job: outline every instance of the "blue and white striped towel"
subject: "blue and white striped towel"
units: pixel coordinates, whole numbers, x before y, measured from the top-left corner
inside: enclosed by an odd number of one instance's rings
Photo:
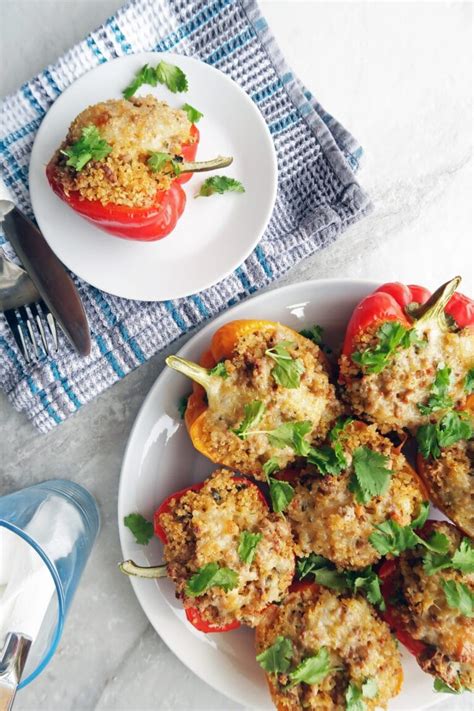
[[[251,97],[264,116],[274,140],[279,166],[278,194],[272,219],[260,244],[242,266],[222,282],[194,296],[172,301],[143,303],[113,297],[76,279],[92,329],[93,347],[90,357],[80,360],[63,340],[55,358],[46,359],[34,367],[27,367],[19,355],[3,316],[0,320],[0,384],[16,408],[24,411],[41,431],[46,432],[182,334],[274,280],[305,257],[333,241],[340,232],[371,209],[368,198],[354,177],[362,151],[354,139],[317,101],[291,72],[254,0],[133,0],[56,62],[3,101],[0,152],[0,175],[13,193],[19,207],[31,215],[28,187],[28,164],[35,133],[51,104],[74,80],[97,65],[120,55],[144,51],[171,51],[200,58],[231,76]]]

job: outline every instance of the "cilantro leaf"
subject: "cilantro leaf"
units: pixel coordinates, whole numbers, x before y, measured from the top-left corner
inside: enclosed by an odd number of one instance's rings
[[[147,520],[139,513],[132,513],[125,517],[124,518],[124,524],[133,534],[137,543],[141,545],[147,545],[154,535],[154,530],[153,523]]]
[[[297,577],[301,580],[313,573],[320,568],[327,566],[330,562],[324,557],[314,553],[312,553],[305,557],[297,559],[296,568]]]
[[[228,379],[229,375],[226,369],[225,362],[221,361],[208,371],[210,376],[211,375],[218,376],[224,379]]]
[[[265,671],[269,673],[285,673],[289,670],[291,663],[291,658],[293,654],[293,646],[291,640],[283,636],[278,636],[273,644],[257,656],[256,660]]]
[[[265,410],[265,406],[263,402],[256,400],[244,406],[244,417],[240,425],[237,428],[230,430],[244,441],[248,435],[252,434],[251,429],[259,424],[264,414]]]
[[[272,457],[263,464],[263,471],[266,477],[268,477],[280,469],[280,465],[278,461],[275,457]]]
[[[328,651],[325,647],[321,647],[317,654],[303,659],[298,665],[289,675],[292,686],[303,682],[311,685],[318,684],[330,673],[331,669],[329,655]]]
[[[443,693],[458,694],[463,693],[464,689],[461,685],[457,688],[452,687],[447,684],[440,678],[435,678],[433,686],[434,691],[438,693]]]
[[[300,359],[293,359],[289,352],[289,348],[294,347],[294,343],[287,341],[282,341],[273,347],[265,351],[265,355],[271,358],[276,364],[271,373],[275,381],[284,388],[293,389],[300,387],[301,376],[305,370],[303,363]]]
[[[473,429],[472,425],[466,416],[467,413],[451,411],[446,414],[435,424],[430,424],[419,426],[416,436],[419,449],[423,457],[427,460],[430,456],[436,459],[440,456],[441,449],[450,446],[458,441],[470,439],[473,435]]]
[[[130,99],[143,84],[147,84],[156,87],[157,81],[155,70],[146,63],[136,74],[133,80],[122,92],[125,99]]]
[[[464,389],[467,394],[470,394],[474,392],[474,367],[467,372],[467,373],[465,377],[464,384]]]
[[[99,161],[106,157],[112,150],[112,146],[102,139],[98,129],[95,125],[91,124],[82,129],[81,136],[77,141],[65,149],[60,152],[68,158],[66,165],[74,168],[77,172],[81,171],[90,160]]]
[[[474,573],[474,548],[469,539],[464,537],[452,558],[452,567],[466,574]]]
[[[273,512],[280,513],[285,510],[295,495],[295,489],[287,482],[278,480],[272,477],[268,477],[268,481]]]
[[[376,452],[365,446],[360,446],[353,453],[353,460],[354,474],[349,484],[349,490],[353,492],[357,502],[364,504],[368,503],[374,496],[383,495],[388,489],[392,472],[385,467],[389,459],[388,457]]]
[[[162,172],[166,166],[169,166],[173,171],[175,175],[179,175],[181,171],[179,161],[175,160],[174,156],[168,153],[160,152],[151,152],[149,158],[147,159],[147,163],[149,167],[152,172]]]
[[[181,419],[184,419],[187,407],[189,395],[186,395],[181,397],[179,401],[177,406],[179,415],[180,415]]]
[[[217,587],[222,588],[226,592],[235,588],[238,584],[238,573],[229,568],[220,566],[214,562],[206,565],[199,569],[188,581],[186,587],[186,593],[191,596],[200,596],[209,589],[213,587]]]
[[[186,92],[188,89],[188,82],[186,76],[182,70],[178,67],[161,60],[155,69],[156,78],[159,83],[163,84],[173,93],[177,93]]]
[[[378,343],[374,348],[368,348],[360,352],[356,352],[352,354],[352,360],[362,368],[366,373],[379,373],[386,367],[396,354],[398,350],[408,348],[411,344],[419,343],[419,339],[415,330],[406,328],[400,323],[396,321],[387,321],[379,329],[377,333]]]
[[[308,463],[314,465],[322,475],[338,475],[343,470],[346,465],[346,461],[343,454],[342,455],[333,448],[327,445],[322,445],[321,447],[315,448],[311,447],[307,456]]]
[[[321,346],[322,344],[322,336],[324,329],[319,325],[316,324],[308,329],[302,329],[299,333],[304,337],[314,342],[316,345]]]
[[[347,688],[345,697],[346,703],[346,711],[366,711],[366,705],[363,700],[362,689],[358,685],[353,682],[350,682]]]
[[[423,568],[427,575],[431,576],[443,569],[452,567],[452,560],[449,556],[435,553],[428,550],[423,559]]]
[[[338,571],[332,567],[322,567],[315,570],[313,574],[315,582],[330,589],[342,592],[348,588],[347,580],[344,573]]]
[[[453,400],[449,397],[448,392],[451,380],[451,368],[439,366],[437,371],[435,379],[430,392],[431,392],[426,405],[419,403],[417,406],[422,414],[426,415],[439,410],[451,408],[453,404]]]
[[[420,510],[416,518],[411,521],[410,526],[414,530],[422,527],[426,522],[428,518],[430,509],[430,505],[429,501],[423,501],[420,506]]]
[[[204,115],[194,107],[187,103],[186,103],[180,108],[187,113],[188,120],[193,124],[197,124]]]
[[[369,566],[361,571],[348,571],[345,573],[349,588],[354,593],[361,592],[371,604],[378,606],[380,610],[385,611],[385,602],[381,590],[381,583],[379,575]]]
[[[461,614],[467,617],[474,617],[474,595],[465,584],[452,580],[442,580],[441,585],[445,594],[447,603],[450,608],[459,610]]]
[[[411,526],[401,526],[395,521],[389,519],[374,527],[378,530],[369,535],[369,540],[373,547],[382,555],[386,555],[389,553],[397,557],[402,552],[417,545],[420,539],[413,531]]]
[[[437,531],[434,531],[427,540],[420,538],[420,541],[428,551],[438,554],[444,554],[448,551],[449,547],[449,540],[444,534]]]
[[[288,422],[284,423],[275,429],[267,432],[268,439],[271,445],[278,448],[291,447],[297,455],[304,456],[308,454],[310,447],[309,442],[303,438],[311,431],[312,425],[310,421],[305,420],[298,422]]]
[[[238,554],[241,561],[250,565],[252,564],[254,556],[255,556],[256,548],[261,539],[263,534],[259,533],[252,533],[248,531],[243,531],[240,536],[238,550]]]
[[[213,176],[205,180],[201,186],[196,196],[196,197],[203,196],[210,196],[214,194],[222,194],[226,192],[231,192],[244,193],[245,189],[242,183],[236,179],[220,175],[222,176]]]

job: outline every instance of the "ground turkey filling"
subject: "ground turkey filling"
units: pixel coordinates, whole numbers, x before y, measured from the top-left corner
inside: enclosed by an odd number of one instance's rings
[[[104,205],[110,203],[134,207],[146,207],[152,205],[157,191],[169,188],[172,177],[170,172],[153,173],[147,164],[150,152],[164,152],[172,155],[180,154],[182,145],[193,140],[190,136],[191,125],[184,110],[172,108],[150,95],[129,100],[110,100],[87,107],[72,123],[61,147],[62,151],[80,139],[83,128],[92,125],[96,126],[101,136],[112,148],[110,154],[101,161],[90,161],[80,172],[66,165],[67,157],[57,151],[52,160],[57,166],[56,177],[66,193],[77,191],[83,199],[98,200]]]
[[[474,439],[467,441],[463,439],[450,447],[441,450],[440,458],[422,462],[423,476],[436,505],[443,510],[448,517],[468,535],[474,539]]]
[[[466,395],[464,388],[466,374],[474,365],[474,330],[466,329],[458,333],[446,332],[442,333],[436,325],[429,324],[423,328],[419,327],[418,336],[424,341],[424,345],[414,345],[398,351],[388,365],[379,373],[364,373],[358,365],[345,355],[340,356],[340,374],[344,384],[343,390],[345,399],[349,402],[355,414],[376,424],[381,432],[398,431],[406,427],[414,432],[419,426],[439,417],[443,412],[436,412],[431,415],[422,415],[417,404],[426,404],[439,366],[447,366],[451,368],[451,382],[449,393],[455,407],[463,405]],[[378,327],[362,334],[355,345],[355,351],[361,351],[378,345]]]
[[[429,645],[427,649],[417,660],[424,671],[438,677],[453,688],[463,687],[474,692],[474,619],[463,615],[456,609],[448,606],[441,582],[451,580],[467,585],[472,595],[474,591],[474,574],[465,574],[450,568],[444,569],[432,575],[428,575],[424,570],[422,556],[423,550],[420,546],[403,554],[400,559],[400,572],[401,597],[398,610],[401,614],[404,626],[414,638],[422,641]],[[462,534],[449,524],[444,522],[436,522],[433,527],[450,539],[450,556],[457,549],[462,539]]]
[[[297,458],[295,452],[290,446],[280,447],[273,446],[264,431],[270,431],[287,422],[310,421],[311,429],[306,438],[315,442],[322,441],[342,409],[336,398],[334,386],[330,383],[324,359],[318,346],[292,330],[280,324],[258,330],[240,338],[231,359],[224,361],[228,376],[225,380],[217,376],[207,394],[209,406],[200,426],[200,436],[206,447],[206,455],[214,461],[229,466],[260,479],[264,478],[262,464],[274,456],[282,468]],[[304,369],[299,386],[295,388],[287,388],[277,383],[271,372],[277,363],[264,352],[283,341],[289,342],[288,353],[295,360],[300,360]],[[244,441],[231,431],[240,425],[244,417],[244,405],[255,401],[261,401],[265,407],[263,418],[254,429],[262,434],[250,434]]]
[[[177,596],[182,599],[185,606],[198,608],[205,619],[214,624],[224,625],[237,620],[254,627],[262,612],[270,603],[281,600],[291,583],[294,572],[294,555],[290,528],[283,517],[269,512],[255,485],[242,479],[234,480],[230,471],[220,470],[210,477],[198,492],[189,492],[179,499],[171,502],[170,512],[162,515],[160,521],[169,542],[165,545],[164,556],[170,578],[175,582]],[[238,586],[227,592],[220,588],[214,587],[197,597],[187,595],[186,584],[192,575],[209,563],[217,563],[238,573]],[[261,535],[251,564],[241,561],[238,550],[243,531]]]
[[[267,678],[274,703],[280,711],[291,711],[306,708],[321,711],[334,711],[346,708],[346,694],[349,682],[361,687],[368,679],[375,680],[377,692],[373,699],[364,698],[365,709],[386,708],[387,701],[399,693],[403,676],[398,649],[387,625],[381,621],[368,603],[362,598],[341,596],[331,591],[312,585],[290,594],[281,605],[270,607],[257,628],[256,642],[258,655],[267,649],[281,636],[288,638],[292,644],[291,672],[304,658],[315,655],[324,646],[329,653],[331,668],[336,668],[318,684],[299,683],[291,687],[288,674],[268,674]]]
[[[389,439],[377,433],[374,425],[370,426],[357,421],[347,424],[340,437],[348,467],[337,476],[322,476],[314,468],[306,469],[295,487],[296,493],[287,510],[287,515],[292,527],[297,557],[303,557],[313,553],[322,555],[343,568],[362,568],[379,560],[381,556],[370,543],[369,536],[375,531],[374,526],[390,519],[403,526],[408,524],[418,515],[423,498],[417,476],[402,454],[397,451]],[[389,486],[385,494],[373,497],[367,504],[360,504],[348,487],[353,475],[352,452],[362,445],[389,458],[385,466],[392,471]]]

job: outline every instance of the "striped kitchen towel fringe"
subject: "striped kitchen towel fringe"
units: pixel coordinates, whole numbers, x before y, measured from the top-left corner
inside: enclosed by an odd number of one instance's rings
[[[209,289],[187,298],[161,302],[137,302],[110,296],[75,277],[91,326],[93,346],[90,356],[81,360],[62,339],[58,354],[28,367],[17,351],[4,318],[0,317],[0,385],[16,408],[23,411],[43,433],[47,431],[186,332],[278,278],[298,262],[333,241],[339,233],[370,210],[370,202],[355,177],[362,151],[356,141],[301,83],[287,65],[255,0],[132,0],[83,41],[1,103],[0,174],[22,209],[32,216],[28,187],[28,167],[33,140],[42,120],[52,103],[73,81],[97,65],[122,55],[146,51],[170,51],[199,58],[231,76],[256,103],[269,127],[277,154],[279,170],[278,192],[273,215],[262,240],[252,254],[233,274]],[[0,244],[10,257],[14,253],[0,234]]]

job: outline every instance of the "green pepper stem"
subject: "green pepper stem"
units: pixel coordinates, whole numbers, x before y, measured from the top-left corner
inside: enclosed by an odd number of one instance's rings
[[[439,287],[431,296],[426,303],[410,311],[410,315],[416,319],[417,323],[425,323],[429,321],[437,321],[441,329],[446,332],[451,329],[445,313],[445,309],[449,301],[461,282],[461,277],[457,276]]]
[[[184,359],[178,356],[173,355],[166,357],[166,365],[178,372],[188,377],[202,386],[207,391],[211,384],[213,377],[206,368],[195,363]]]
[[[190,172],[201,172],[210,171],[229,166],[233,161],[233,157],[228,157],[218,156],[210,161],[199,161],[178,163],[180,174]]]
[[[121,572],[129,576],[135,576],[143,578],[154,579],[162,578],[167,576],[167,566],[163,565],[147,567],[137,565],[131,560],[120,562],[119,567]]]

